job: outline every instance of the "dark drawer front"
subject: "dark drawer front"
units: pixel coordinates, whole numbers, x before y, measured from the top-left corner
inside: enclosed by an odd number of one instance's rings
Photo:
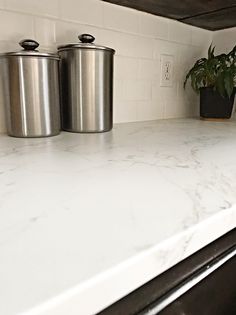
[[[96,315],[154,315],[158,314],[163,315],[206,315],[236,315],[235,305],[236,301],[236,258],[232,258],[216,270],[213,273],[190,289],[189,291],[173,300],[157,313],[154,306],[166,299],[171,293],[179,288],[202,270],[207,269],[212,262],[216,261],[234,249],[236,245],[236,228],[196,253],[149,282],[131,293],[122,299]]]
[[[226,263],[188,291],[164,309],[163,311],[155,312],[155,303],[139,314],[142,315],[215,315],[236,315],[236,255]]]

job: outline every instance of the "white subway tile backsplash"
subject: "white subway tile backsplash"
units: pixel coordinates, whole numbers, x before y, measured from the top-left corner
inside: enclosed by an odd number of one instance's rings
[[[101,29],[101,36],[102,40],[99,42],[104,45],[112,48],[116,50],[116,55],[120,55],[120,45],[118,45],[118,41],[120,37],[120,33],[115,31],[103,29]]]
[[[154,40],[150,38],[140,37],[138,39],[137,37],[136,52],[136,56],[142,58],[152,59],[153,58]]]
[[[115,123],[128,122],[137,121],[137,102],[135,101],[114,101],[114,121]]]
[[[15,49],[20,49],[20,46],[18,44],[18,40],[17,42],[13,42],[5,40],[0,40],[0,53],[2,53],[17,50]]]
[[[102,19],[103,15],[102,10],[102,2],[97,0],[58,0],[59,2],[59,6],[60,14],[61,18],[67,20],[79,23],[91,24],[92,25],[101,26],[102,24]]]
[[[165,99],[164,106],[164,112],[163,116],[165,120],[166,119],[176,118],[177,114],[178,114],[176,109],[177,105],[176,106],[177,100],[178,99],[168,100],[170,99],[166,100]]]
[[[10,42],[14,45],[15,48],[19,48],[18,43],[20,40],[29,37],[33,37],[34,33],[33,32],[33,17],[27,15],[4,11],[0,11],[0,19],[2,27],[0,27],[0,40],[4,40]]]
[[[171,90],[173,91],[165,91],[165,95],[163,95],[163,99],[165,100],[165,105],[164,116],[166,119],[171,118],[194,117],[198,115],[199,115],[199,95],[198,95],[191,89],[190,88],[185,90],[184,89],[182,84],[177,84],[174,89]]]
[[[153,56],[153,41],[152,39],[148,39],[144,37],[118,32],[107,30],[101,30],[101,35],[103,40],[107,47],[108,46],[114,48],[116,51],[117,55],[135,58],[150,58],[150,60]]]
[[[201,29],[196,27],[192,27],[192,45],[197,46],[204,47],[208,47],[210,44],[212,40],[212,32],[207,30]]]
[[[115,48],[118,55],[123,56],[137,58],[150,58],[150,60],[153,56],[153,40],[138,36],[129,34],[124,34],[119,32],[107,31],[102,31],[102,35],[104,39],[104,42],[108,42],[108,46]]]
[[[29,37],[34,38],[39,41],[41,48],[55,49],[57,45],[78,42],[78,35],[82,33],[89,33],[95,36],[95,43],[113,48],[116,52],[114,59],[114,122],[121,122],[192,116],[198,112],[198,96],[192,92],[191,88],[183,89],[183,81],[187,72],[196,60],[205,55],[212,38],[212,32],[203,30],[174,21],[97,0],[0,0],[0,52],[19,49],[18,43],[21,39]],[[160,54],[174,55],[174,84],[171,88],[160,87]],[[214,39],[222,46],[231,45],[234,39],[235,31],[228,31],[231,40],[227,40],[224,32],[215,32]],[[3,105],[0,99],[0,132],[5,130],[3,111]]]
[[[137,57],[138,55],[138,37],[134,35],[123,34],[118,32],[113,32],[113,34],[114,38],[110,40],[114,41],[115,48],[117,52],[118,55],[132,57]]]
[[[145,13],[140,13],[139,16],[139,33],[145,36],[150,36],[156,38],[167,39],[168,37],[168,19],[167,19],[149,14]]]
[[[151,118],[154,116],[151,109],[151,100],[147,101],[136,101],[137,107],[137,121],[142,121],[155,119],[156,118]]]
[[[208,45],[207,45],[205,49],[200,48],[202,47],[184,46],[180,47],[179,54],[179,61],[177,71],[176,70],[177,75],[176,79],[183,85],[184,80],[187,73],[194,64],[196,61],[198,59],[206,56]]]
[[[213,45],[216,45],[216,53],[228,52],[229,51],[235,46],[236,31],[236,27],[235,27],[224,30],[221,30],[213,33]]]
[[[34,22],[34,27],[35,39],[39,42],[40,46],[49,47],[55,48],[56,39],[55,26],[55,22],[52,20],[44,18],[35,17]]]
[[[152,101],[160,101],[161,97],[161,90],[162,88],[160,86],[160,80],[156,80],[158,81],[153,81],[151,87],[151,97]]]
[[[129,33],[138,33],[138,15],[137,11],[130,9],[125,8],[121,6],[116,6],[112,4],[103,2],[103,17],[104,27],[122,31]]]
[[[54,17],[58,17],[59,11],[58,0],[9,0],[5,0],[5,7],[10,10],[33,14],[38,15],[42,15]]]
[[[178,88],[179,84],[176,82],[175,81],[173,87],[165,87],[161,88],[161,100],[163,101],[164,105],[164,117],[165,119],[172,118],[176,117],[177,113],[176,112],[177,105],[176,104],[178,101]]]
[[[176,59],[178,58],[180,49],[183,46],[174,42],[158,40],[155,40],[154,46],[153,51],[154,49],[154,59],[156,59],[160,61],[160,58],[161,54],[173,55],[174,59],[174,63],[176,63]]]
[[[191,44],[192,37],[191,30],[192,27],[177,21],[171,20],[169,20],[169,40],[175,42],[186,44]]]
[[[152,120],[159,119],[163,119],[164,117],[164,110],[163,103],[160,101],[137,101],[137,120],[139,121]]]
[[[97,28],[92,26],[74,23],[69,22],[57,21],[56,22],[56,42],[57,44],[61,44],[74,43],[79,42],[78,35],[82,34],[83,33],[88,33],[92,34],[95,38],[95,43],[104,44],[102,43],[104,42],[100,40],[101,38],[101,30]],[[105,44],[107,42],[105,41],[104,41]]]
[[[124,83],[124,96],[126,100],[131,100],[140,101],[151,100],[151,81],[137,80],[125,80]]]
[[[138,79],[151,80],[155,81],[153,80],[159,81],[160,77],[160,65],[158,61],[157,60],[149,59],[141,59],[139,60],[138,73]]]
[[[178,90],[178,94],[177,92],[178,98],[177,96],[178,100],[177,112],[179,111],[183,113],[184,112],[185,113],[185,117],[191,117],[198,116],[199,114],[199,95],[196,94],[196,92],[194,92],[192,88],[189,87],[184,90],[183,86],[179,85]]]
[[[123,101],[125,100],[124,93],[124,80],[118,79],[115,78],[114,81],[114,93],[113,91],[114,97],[114,101]]]
[[[114,74],[115,78],[120,79],[135,79],[137,78],[138,68],[138,63],[139,63],[138,59],[134,58],[119,56],[115,56],[114,69]]]
[[[164,101],[164,115],[163,113],[164,119],[168,119],[175,118],[184,117],[179,115],[178,114],[178,109],[177,111],[178,105],[177,106],[178,101],[178,99],[177,97],[173,99],[169,98],[166,98]],[[182,116],[182,113],[181,114]]]

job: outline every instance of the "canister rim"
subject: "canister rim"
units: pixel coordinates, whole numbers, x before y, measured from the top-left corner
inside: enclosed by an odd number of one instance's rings
[[[12,52],[14,51],[10,52],[0,53],[0,57],[16,56],[29,57],[46,57],[50,59],[54,59],[58,60],[61,58],[55,53],[44,52],[34,51],[29,51],[21,50],[23,51]]]
[[[100,45],[96,45],[92,43],[70,43],[72,44],[59,45],[57,48],[59,52],[64,50],[79,49],[85,49],[100,50],[104,50],[109,51],[113,53],[115,53],[115,50],[111,48],[104,46]]]

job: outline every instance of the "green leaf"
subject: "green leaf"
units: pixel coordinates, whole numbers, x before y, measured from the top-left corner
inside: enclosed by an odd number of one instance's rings
[[[208,58],[201,58],[195,62],[193,66],[186,75],[184,82],[184,88],[186,88],[186,84],[190,79],[192,88],[198,93],[201,87],[212,87],[219,92],[222,96],[226,96],[230,97],[236,84],[236,46],[227,54],[223,53],[215,56],[215,48],[211,44],[208,50]]]
[[[231,97],[233,91],[234,85],[232,74],[231,75],[230,71],[226,71],[228,72],[225,72],[224,79],[226,94],[227,92],[228,97]]]

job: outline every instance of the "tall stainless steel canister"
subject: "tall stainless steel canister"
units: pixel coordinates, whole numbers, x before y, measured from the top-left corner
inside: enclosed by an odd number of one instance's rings
[[[40,137],[57,135],[60,131],[59,76],[59,55],[51,53],[40,52],[36,49],[39,45],[35,40],[24,40],[19,43],[24,48],[21,51],[5,53],[0,55],[1,81],[1,91],[6,112],[8,135],[18,137]]]
[[[60,59],[61,98],[62,114],[62,129],[73,132],[103,132],[111,130],[113,125],[113,56],[115,52],[113,49],[103,46],[96,45],[92,42],[96,39],[91,35],[87,34],[79,35],[80,43],[71,44],[60,46],[58,48]]]

